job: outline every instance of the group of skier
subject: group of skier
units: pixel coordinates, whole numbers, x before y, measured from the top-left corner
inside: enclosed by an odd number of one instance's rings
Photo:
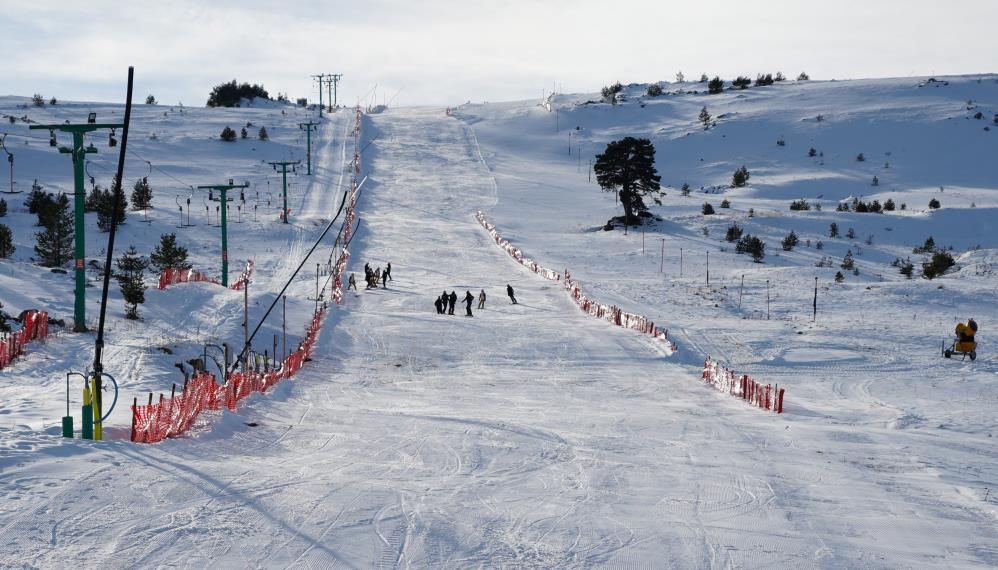
[[[391,263],[389,262],[383,272],[380,266],[372,270],[369,263],[365,263],[364,269],[365,273],[366,289],[374,289],[378,288],[378,283],[380,280],[382,288],[387,288],[387,281],[392,280],[391,271]],[[357,285],[355,275],[351,272],[348,282],[348,290],[351,289],[357,290]]]
[[[436,298],[434,305],[438,314],[445,314],[454,315],[455,306],[458,299],[456,292],[452,290],[449,294],[444,290],[441,295]],[[472,317],[472,304],[475,299],[474,295],[469,291],[467,291],[463,299],[466,305],[466,316]],[[487,297],[483,288],[478,296],[478,309],[484,309]],[[517,304],[513,288],[507,283],[507,293],[513,304]]]

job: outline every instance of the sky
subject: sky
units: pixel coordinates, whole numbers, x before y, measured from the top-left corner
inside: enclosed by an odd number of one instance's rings
[[[595,92],[605,84],[674,81],[679,70],[693,80],[703,73],[728,79],[780,71],[792,78],[805,70],[813,80],[993,73],[998,37],[990,28],[998,18],[998,2],[991,0],[837,0],[819,3],[790,0],[700,0],[696,2],[579,0],[362,0],[242,1],[214,0],[39,2],[35,0],[0,0],[0,52],[6,55],[0,78],[0,95],[41,95],[66,100],[123,102],[128,65],[134,65],[136,99],[152,94],[163,104],[204,105],[213,86],[231,80],[263,84],[273,96],[319,98],[312,74],[341,73],[338,101],[345,104],[446,105],[539,97],[554,88],[561,92]]]

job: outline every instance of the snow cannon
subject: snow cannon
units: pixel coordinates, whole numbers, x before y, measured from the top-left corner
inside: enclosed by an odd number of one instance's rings
[[[978,326],[974,319],[968,319],[967,323],[958,323],[955,328],[956,339],[949,348],[945,348],[944,342],[943,357],[950,358],[955,354],[961,355],[965,358],[969,356],[971,361],[976,359],[976,344],[975,335],[978,330]]]

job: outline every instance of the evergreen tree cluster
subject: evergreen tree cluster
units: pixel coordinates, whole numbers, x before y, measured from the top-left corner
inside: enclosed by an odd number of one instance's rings
[[[228,142],[232,142],[236,140],[236,132],[227,125],[220,134],[220,138],[224,141]],[[245,129],[242,130],[245,132]]]
[[[211,92],[207,102],[207,107],[239,107],[242,99],[251,99],[258,98],[269,99],[269,95],[262,85],[250,84],[245,82],[240,84],[234,79],[231,82],[219,84],[214,87]]]
[[[761,263],[765,255],[765,244],[757,237],[750,234],[744,234],[736,245],[736,253],[741,254],[746,253],[750,254],[756,263]]]
[[[792,202],[788,208],[792,211],[807,211],[811,210],[811,204],[804,199],[800,199]]]

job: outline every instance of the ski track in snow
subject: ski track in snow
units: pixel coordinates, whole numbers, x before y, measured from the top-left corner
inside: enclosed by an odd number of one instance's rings
[[[392,262],[394,279],[387,288],[348,293],[323,328],[312,360],[297,377],[243,403],[237,413],[213,413],[191,436],[144,447],[122,441],[62,442],[56,430],[4,432],[18,436],[0,441],[0,567],[52,567],[83,559],[94,566],[436,568],[495,567],[541,568],[988,567],[998,561],[993,540],[997,517],[973,498],[973,483],[992,479],[998,454],[975,441],[949,441],[932,432],[898,428],[892,421],[919,422],[881,390],[872,375],[886,365],[915,372],[923,361],[903,359],[900,344],[835,365],[846,374],[872,377],[860,382],[831,382],[832,403],[795,400],[793,412],[783,417],[760,412],[697,382],[696,355],[665,360],[644,336],[585,317],[559,287],[525,270],[488,242],[470,213],[481,207],[509,207],[507,164],[489,165],[489,139],[438,109],[408,109],[366,117],[364,170],[370,174],[359,204],[361,221],[348,272]],[[351,113],[337,113],[322,127],[316,146],[316,177],[297,200],[290,224],[260,255],[250,294],[271,300],[342,197]],[[793,382],[793,376],[824,374],[824,363],[765,364],[770,348],[746,340],[736,327],[708,333],[682,321],[675,331],[685,345],[755,369],[765,381]],[[460,300],[453,316],[435,315],[432,301],[441,290],[476,293],[483,287],[489,294],[487,308],[465,318]],[[230,321],[220,333],[236,339],[242,296],[223,292],[209,297]],[[638,303],[646,292],[597,280],[594,293]],[[143,363],[124,347],[108,356],[126,376]],[[180,286],[161,294],[192,310],[205,296],[188,296]],[[289,297],[313,295],[314,275],[298,278]],[[504,293],[507,282],[515,287],[520,305],[511,305]],[[298,329],[308,302],[288,318]]]

